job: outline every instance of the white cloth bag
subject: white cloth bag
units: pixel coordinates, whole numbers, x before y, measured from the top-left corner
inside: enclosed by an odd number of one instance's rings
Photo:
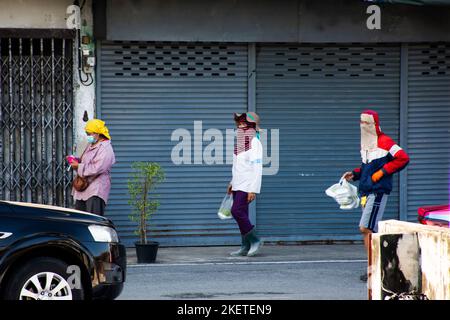
[[[353,209],[358,207],[360,203],[360,200],[358,196],[357,187],[351,184],[345,179],[341,178],[339,182],[326,189],[325,193],[334,199],[340,205],[340,209],[347,210]]]

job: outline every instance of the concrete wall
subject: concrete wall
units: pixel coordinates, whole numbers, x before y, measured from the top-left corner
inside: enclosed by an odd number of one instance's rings
[[[419,278],[419,285],[421,293],[425,294],[429,300],[450,300],[450,228],[422,225],[417,223],[413,223],[394,220],[387,220],[379,222],[379,233],[373,235],[372,242],[372,264],[371,268],[372,273],[369,284],[372,292],[372,299],[383,299],[381,284],[382,276],[383,254],[382,247],[386,245],[384,238],[387,235],[402,235],[404,242],[408,242],[408,245],[398,246],[396,251],[401,267],[399,268],[405,275],[409,274],[410,279],[414,278],[414,271]],[[418,260],[420,269],[414,268]],[[418,253],[421,255],[417,258]]]
[[[7,29],[66,29],[66,10],[69,5],[73,4],[73,0],[46,0],[42,1],[36,0],[1,0],[0,9],[0,28]],[[95,107],[95,82],[89,86],[82,85],[78,76],[77,65],[75,62],[74,69],[74,119],[75,147],[81,144],[83,147],[85,138],[83,115],[86,110],[90,119],[94,117]],[[82,32],[92,35],[93,20],[92,9],[92,0],[88,0],[85,4],[81,16],[82,28]],[[75,61],[78,57],[75,53]],[[95,80],[95,74],[93,76]]]
[[[75,143],[75,150],[77,155],[81,154],[87,144],[85,130],[84,132],[85,123],[83,119],[84,113],[87,112],[89,120],[95,118],[96,103],[95,88],[96,84],[95,80],[96,78],[95,72],[92,74],[94,81],[90,86],[86,86],[81,83],[77,71],[75,75],[76,82],[74,94],[75,101],[74,120],[74,129],[75,133],[74,137]],[[92,0],[87,0],[85,5],[81,14],[81,23],[82,25],[81,30],[82,34],[90,35],[93,40],[93,23],[92,4]],[[91,46],[90,48],[95,54],[95,46]]]
[[[450,7],[398,5],[385,4],[381,6],[381,30],[368,30],[367,25],[368,18],[367,9],[372,4],[361,0],[322,0],[318,1],[308,0],[185,0],[107,0],[106,4],[107,40],[177,41],[264,42],[308,42],[313,43],[336,42],[409,42],[432,41],[450,41]]]
[[[34,0],[2,0],[0,6],[0,28],[59,28],[63,29],[66,28],[66,8],[74,2],[70,0],[46,0],[42,1]]]

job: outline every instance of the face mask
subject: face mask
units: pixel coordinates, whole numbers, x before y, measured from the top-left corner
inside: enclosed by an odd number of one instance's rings
[[[360,123],[361,133],[361,149],[364,150],[375,150],[377,147],[378,140],[375,125],[373,124],[368,124],[362,123],[361,125]]]
[[[374,124],[370,124],[362,123],[364,124],[360,124],[361,132],[361,134],[366,134],[370,135],[377,136],[376,129]]]
[[[87,139],[88,143],[93,144],[97,141],[96,140],[94,136],[88,136]]]
[[[253,138],[257,134],[254,128],[238,128],[237,131],[234,149],[234,154],[238,155],[239,154],[243,152],[248,151],[251,147],[251,142]]]

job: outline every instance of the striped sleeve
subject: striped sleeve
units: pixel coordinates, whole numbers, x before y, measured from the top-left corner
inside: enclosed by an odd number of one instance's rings
[[[386,174],[391,175],[404,169],[409,162],[409,157],[407,153],[389,137],[386,135],[384,135],[379,137],[379,147],[389,152],[393,159],[384,165],[382,169]]]

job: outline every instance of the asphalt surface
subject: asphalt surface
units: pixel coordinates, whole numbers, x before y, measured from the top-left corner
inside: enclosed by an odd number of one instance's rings
[[[362,245],[300,245],[296,246],[265,246],[258,257],[231,257],[227,254],[237,247],[200,247],[160,248],[156,263],[144,265],[136,264],[132,249],[129,253],[127,279],[124,289],[118,300],[131,300],[212,299],[251,300],[267,299],[286,300],[367,300],[367,285],[358,278],[366,269],[365,253]]]

